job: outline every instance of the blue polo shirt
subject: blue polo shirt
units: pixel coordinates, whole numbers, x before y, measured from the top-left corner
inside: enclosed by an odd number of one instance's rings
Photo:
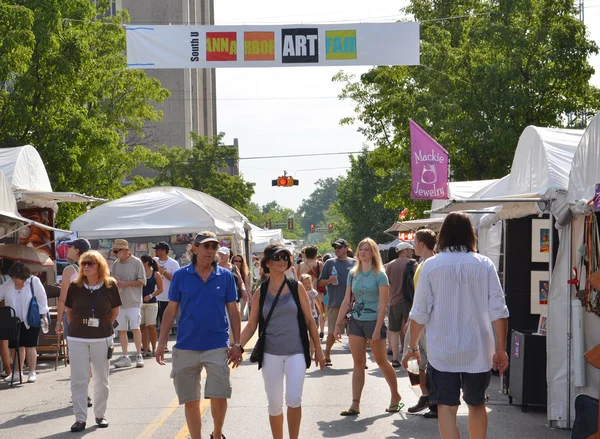
[[[174,272],[169,291],[169,300],[180,303],[180,316],[178,322],[176,348],[184,350],[207,350],[228,347],[229,343],[229,327],[226,309],[226,303],[236,302],[237,297],[235,281],[231,272],[217,265],[205,283],[198,274],[192,263]]]

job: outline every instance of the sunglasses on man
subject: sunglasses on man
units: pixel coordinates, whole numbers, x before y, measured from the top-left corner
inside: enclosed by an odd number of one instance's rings
[[[276,261],[276,262],[281,260],[286,261],[286,262],[290,260],[290,257],[288,253],[284,253],[280,254],[276,254],[271,257],[271,260]]]

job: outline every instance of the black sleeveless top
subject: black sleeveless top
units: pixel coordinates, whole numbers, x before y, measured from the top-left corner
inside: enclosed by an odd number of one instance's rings
[[[155,291],[156,287],[156,280],[155,275],[156,271],[154,269],[150,278],[147,278],[147,282],[145,286],[143,288],[143,298],[147,296],[152,294]],[[142,303],[157,303],[157,301],[156,297],[151,298],[148,302],[143,301]]]

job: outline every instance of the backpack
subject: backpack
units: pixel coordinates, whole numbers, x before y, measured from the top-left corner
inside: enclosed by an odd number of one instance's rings
[[[416,260],[410,260],[406,265],[403,277],[402,289],[402,293],[406,301],[412,305],[414,299],[415,291],[414,277],[417,265]]]

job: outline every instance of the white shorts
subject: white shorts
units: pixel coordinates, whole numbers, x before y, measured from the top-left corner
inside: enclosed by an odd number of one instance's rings
[[[140,328],[141,318],[141,313],[140,308],[121,308],[119,309],[119,313],[117,317],[118,326],[116,327],[116,331],[127,331],[128,329],[132,330]]]
[[[157,323],[158,307],[158,303],[143,303],[141,310],[141,325],[149,326],[154,325],[154,327]]]

